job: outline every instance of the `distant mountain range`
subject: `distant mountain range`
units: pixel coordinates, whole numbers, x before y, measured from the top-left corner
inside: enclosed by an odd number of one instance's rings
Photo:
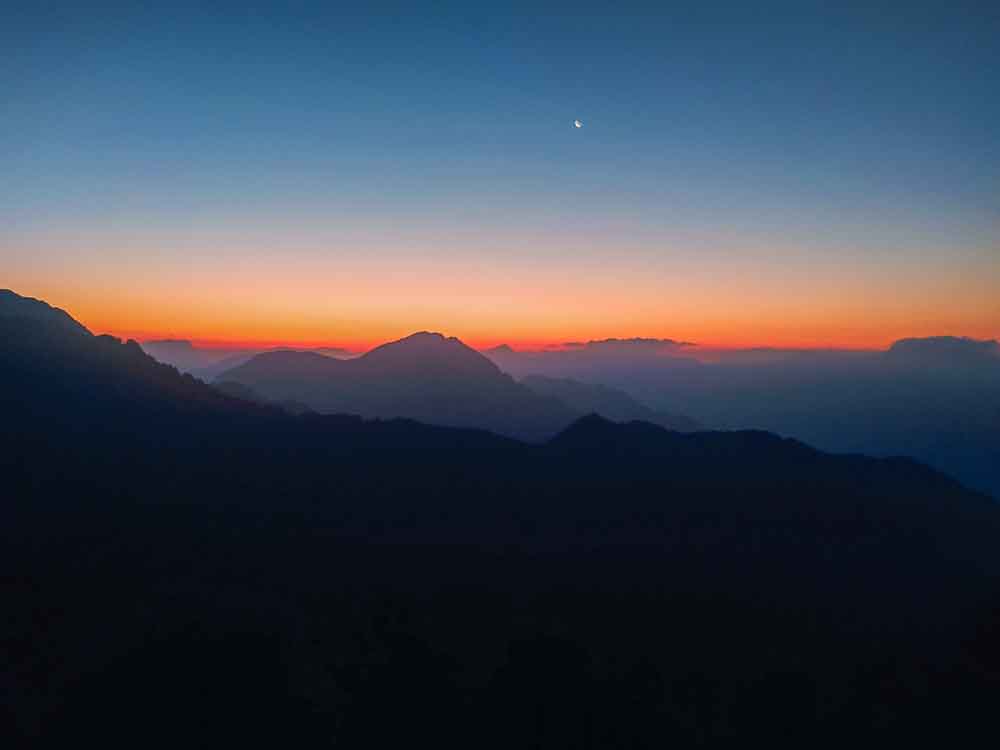
[[[644,421],[677,431],[694,431],[702,428],[695,420],[681,415],[669,414],[650,409],[623,391],[606,386],[590,384],[567,378],[553,378],[537,375],[530,375],[520,379],[521,383],[536,393],[557,399],[581,415],[596,414],[616,422]]]
[[[594,342],[568,349],[520,352],[505,346],[484,352],[499,366],[523,382],[529,377],[570,378],[613,387],[656,410],[684,414],[710,429],[764,429],[802,440],[827,450],[885,456],[909,455],[955,475],[963,481],[1000,499],[1000,345],[995,341],[943,336],[898,341],[886,350],[803,350],[757,349],[703,352],[690,345],[654,346],[645,341]]]
[[[699,428],[694,420],[651,410],[623,392],[610,388],[567,379],[527,378],[519,383],[504,373],[486,357],[457,340],[437,333],[422,332],[388,343],[354,359],[338,361],[309,352],[271,352],[258,355],[217,376],[217,384],[233,393],[233,384],[267,403],[294,402],[321,413],[348,413],[370,418],[410,418],[431,424],[480,428],[521,439],[547,440],[579,417],[595,413],[616,421],[646,420],[671,429],[689,431]]]
[[[547,349],[522,351],[505,344],[484,350],[483,354],[513,376],[540,375],[548,377],[580,379],[589,382],[612,386],[617,376],[631,372],[645,373],[650,367],[678,369],[696,368],[701,364],[692,355],[695,344],[668,339],[631,338],[581,342],[568,342],[561,346]]]
[[[141,343],[142,349],[162,363],[172,365],[183,373],[188,373],[205,380],[212,380],[224,371],[234,368],[265,351],[288,351],[284,347],[269,349],[252,348],[244,349],[219,349],[196,347],[191,341],[180,339],[166,339],[145,341]],[[341,358],[354,356],[349,350],[336,347],[322,347],[307,350],[326,356]]]
[[[437,429],[397,420],[369,422],[347,417],[331,420],[314,414],[296,418],[279,409],[247,402],[248,391],[235,390],[235,397],[152,359],[134,342],[93,335],[64,312],[40,302],[5,292],[0,293],[0,325],[6,341],[2,356],[8,424],[19,424],[54,440],[75,436],[95,427],[92,439],[78,445],[80,452],[90,452],[101,439],[117,440],[128,433],[121,428],[135,419],[135,433],[129,440],[161,439],[188,419],[222,418],[216,427],[236,437],[256,419],[263,428],[280,424],[284,433],[301,429],[310,435],[330,424],[331,429],[395,435],[411,432],[428,438],[420,453],[439,438],[446,442],[478,435],[470,444],[525,456],[546,455],[553,460],[571,446],[571,453],[603,454],[602,465],[589,464],[586,471],[603,473],[612,465],[618,467],[601,481],[615,481],[623,460],[630,464],[629,477],[646,476],[707,487],[763,481],[762,487],[782,488],[790,478],[801,477],[812,489],[817,481],[840,492],[868,494],[872,489],[856,484],[859,470],[873,484],[899,482],[918,495],[945,493],[971,501],[970,509],[991,505],[944,476],[906,459],[869,459],[857,456],[830,456],[763,432],[674,434],[653,424],[634,422],[620,426],[595,415],[578,420],[545,445],[532,446],[477,431]],[[423,385],[432,400],[450,390],[462,397],[466,382],[493,382],[502,394],[513,393],[533,406],[540,401],[562,407],[505,376],[491,362],[456,339],[423,332],[377,348],[357,359],[341,361],[306,352],[275,352],[259,355],[236,370],[253,386],[291,381],[297,386],[313,377],[322,391],[331,377],[367,393],[367,380],[389,387],[402,379],[409,389],[391,403],[418,403]],[[564,394],[579,391],[588,404],[602,397],[623,411],[643,408],[612,390],[532,377],[529,382]],[[707,476],[691,469],[698,454],[697,463],[738,462],[742,476]],[[809,503],[810,512],[841,512],[846,506],[825,506]],[[257,436],[269,443],[273,437],[266,428]],[[190,433],[185,449],[201,439]],[[878,507],[877,492],[870,500]],[[70,426],[72,435],[59,432]],[[433,461],[451,461],[442,455]],[[879,512],[897,512],[887,506]]]
[[[218,383],[237,383],[253,390],[268,402],[297,401],[320,413],[345,413],[384,419],[402,417],[439,425],[480,428],[525,439],[547,439],[581,415],[556,398],[540,394],[510,378],[485,357],[456,339],[434,333],[422,332],[376,348],[358,358],[339,361],[310,352],[275,352],[260,354],[245,363],[218,376]]]
[[[521,439],[546,440],[580,416],[596,413],[616,421],[645,420],[674,430],[764,428],[834,451],[914,456],[1000,499],[1000,346],[996,341],[944,336],[898,340],[885,351],[776,349],[715,350],[702,362],[696,344],[670,339],[631,338],[568,343],[550,350],[521,352],[503,344],[479,355],[460,342],[425,332],[386,345],[355,359],[340,349],[251,351],[202,350],[185,341],[146,342],[143,349],[164,361],[228,391],[298,412],[345,413],[374,418],[408,417],[431,424],[481,428]]]
[[[915,461],[822,453],[800,442],[757,431],[678,433],[644,422],[615,423],[593,415],[577,420],[545,443],[531,444],[476,430],[311,413],[295,416],[223,392],[150,357],[134,342],[92,335],[60,309],[0,292],[0,468],[0,566],[4,570],[0,684],[6,746],[64,746],[93,736],[112,746],[177,747],[194,737],[217,744],[396,746],[415,735],[435,737],[437,746],[510,748],[524,738],[553,737],[553,746],[654,747],[736,738],[773,739],[776,727],[799,748],[818,736],[839,745],[869,730],[910,740],[953,736],[956,727],[989,729],[998,645],[993,609],[1000,572],[1000,505]],[[541,399],[454,340],[423,334],[375,350],[353,364],[294,353],[270,353],[244,365],[265,383],[289,376],[297,382],[384,376],[387,389],[399,374],[440,394],[431,380],[497,382],[497,389]]]

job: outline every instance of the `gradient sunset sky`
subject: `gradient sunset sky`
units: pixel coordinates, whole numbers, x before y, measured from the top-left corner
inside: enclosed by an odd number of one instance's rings
[[[717,345],[882,347],[898,337],[948,334],[1000,338],[1000,3],[625,3],[115,3],[75,2],[5,7],[0,25],[0,285],[65,308],[94,331],[141,338],[182,337],[204,342],[368,345],[429,328],[481,345],[503,342],[524,346],[618,336],[668,337]]]

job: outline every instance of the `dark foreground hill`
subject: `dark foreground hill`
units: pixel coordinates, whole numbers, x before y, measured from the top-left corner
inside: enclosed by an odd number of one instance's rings
[[[838,746],[857,737],[952,742],[990,726],[1000,658],[995,627],[1000,514],[993,503],[914,461],[828,455],[763,432],[675,434],[648,424],[582,419],[545,445],[529,445],[480,431],[314,415],[294,416],[228,396],[152,360],[133,344],[91,335],[48,307],[0,298],[0,473],[3,483],[0,552],[4,617],[0,618],[0,729],[23,746],[144,746],[327,745],[379,747],[417,741],[437,746],[655,747],[755,740],[786,746]]]

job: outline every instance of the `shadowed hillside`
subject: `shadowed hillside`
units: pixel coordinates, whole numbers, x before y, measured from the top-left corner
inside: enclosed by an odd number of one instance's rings
[[[160,362],[176,367],[180,372],[190,374],[207,381],[214,380],[218,375],[244,364],[258,354],[270,351],[281,351],[286,349],[216,349],[195,347],[189,340],[167,340],[142,341],[141,348]],[[317,354],[338,358],[346,358],[353,355],[347,350],[334,346],[308,350]]]
[[[245,364],[221,374],[217,379],[246,385],[270,401],[298,401],[319,412],[356,414],[368,418],[409,418],[440,425],[481,428],[516,437],[535,440],[549,438],[580,415],[553,397],[538,394],[513,380],[483,356],[455,339],[424,332],[378,347],[353,360],[338,360],[306,352],[275,352],[258,355]]]
[[[176,746],[186,744],[326,744],[388,746],[426,736],[438,746],[657,747],[750,739],[788,746],[840,746],[862,732],[885,740],[940,740],[987,727],[996,683],[1000,508],[913,460],[831,455],[763,432],[677,434],[646,423],[583,418],[543,445],[527,444],[480,431],[312,414],[298,417],[231,397],[150,358],[134,343],[93,336],[57,311],[7,295],[0,298],[3,502],[0,517],[5,616],[0,624],[2,727],[11,745],[56,746],[97,738],[106,745]],[[394,365],[398,347],[377,353],[378,368]],[[477,376],[487,371],[471,357],[458,369]]]
[[[539,394],[558,399],[578,413],[583,414],[595,413],[617,422],[646,421],[672,430],[689,431],[700,429],[700,425],[694,420],[684,416],[664,413],[649,408],[631,397],[625,392],[605,386],[591,384],[564,378],[551,378],[535,375],[522,378],[520,382]]]
[[[710,429],[764,429],[805,441],[826,450],[884,456],[908,455],[953,475],[969,485],[1000,499],[1000,347],[996,342],[946,336],[898,341],[885,351],[751,349],[715,352],[705,361],[696,360],[697,349],[675,345],[657,347],[643,341],[596,342],[558,351],[518,352],[507,347],[486,352],[503,369],[519,379],[535,376],[578,379],[619,389],[654,409],[687,415]]]

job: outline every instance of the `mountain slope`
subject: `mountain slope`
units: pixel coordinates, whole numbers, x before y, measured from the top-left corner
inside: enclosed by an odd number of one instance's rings
[[[594,416],[577,421],[545,445],[531,445],[479,431],[315,415],[296,417],[228,397],[149,358],[134,344],[88,334],[48,314],[32,321],[0,311],[0,392],[4,400],[0,436],[0,561],[6,617],[0,619],[0,681],[8,746],[62,746],[96,735],[106,744],[175,747],[194,737],[222,746],[255,742],[394,746],[418,732],[442,746],[501,748],[539,739],[549,747],[690,745],[735,737],[773,740],[776,725],[795,747],[820,736],[836,747],[872,727],[892,739],[948,738],[955,729],[988,729],[997,641],[987,606],[1000,573],[1000,508],[912,460],[830,455],[763,432],[677,433],[639,422],[619,425]]]
[[[23,297],[9,290],[0,289],[0,317],[11,322],[22,321],[30,325],[35,323],[45,325],[48,329],[66,334],[89,334],[88,330],[61,309],[52,307],[46,303],[36,299]]]
[[[46,418],[61,426],[73,421],[76,431],[89,427],[98,429],[120,410],[133,414],[149,411],[161,415],[259,415],[271,411],[230,398],[191,376],[179,374],[175,368],[159,363],[143,351],[135,341],[123,342],[111,336],[94,336],[62,311],[35,307],[36,315],[21,315],[22,305],[0,304],[0,334],[6,342],[0,354],[0,361],[7,389],[4,395],[4,411],[12,422],[22,417],[40,427]]]
[[[554,378],[538,375],[530,375],[521,378],[520,382],[538,394],[560,400],[579,414],[588,414],[595,413],[614,421],[622,422],[635,421],[646,421],[672,430],[689,431],[700,429],[699,423],[685,416],[669,414],[651,409],[633,398],[623,391],[605,386],[586,383],[566,378]]]
[[[375,422],[308,415],[298,418],[227,395],[146,356],[136,345],[66,327],[63,318],[55,314],[40,322],[0,315],[7,342],[1,358],[8,438],[15,438],[8,451],[25,459],[14,474],[33,471],[28,436],[71,457],[101,455],[101,465],[128,455],[156,475],[168,468],[174,477],[169,486],[184,482],[189,462],[208,477],[225,476],[235,460],[254,467],[258,484],[244,487],[255,504],[267,498],[266,486],[292,486],[306,476],[310,498],[333,480],[341,503],[362,496],[367,504],[376,498],[368,469],[394,462],[401,475],[379,479],[394,512],[412,513],[412,507],[395,495],[400,488],[449,499],[446,527],[470,527],[491,537],[511,530],[511,521],[524,512],[552,527],[554,533],[576,535],[577,511],[587,504],[607,522],[621,523],[621,542],[654,536],[669,517],[680,523],[694,508],[739,509],[733,517],[717,521],[738,528],[748,513],[769,517],[784,514],[817,526],[800,530],[804,537],[826,533],[826,524],[871,524],[873,519],[898,518],[885,528],[877,524],[868,531],[888,540],[897,528],[977,540],[1000,516],[992,504],[938,473],[912,461],[829,455],[763,432],[677,434],[646,423],[616,424],[595,416],[577,421],[544,446],[532,446],[480,432],[427,427],[405,421]],[[296,352],[275,353],[249,363],[258,371],[326,375],[335,368],[365,368],[365,377],[386,372],[385,358],[397,357],[414,372],[499,373],[458,344],[436,336],[429,343],[421,336],[404,343],[426,352],[440,346],[466,364],[445,363],[431,351],[425,365],[390,345],[359,365]],[[435,511],[396,531],[405,535],[432,528],[442,518]],[[637,508],[654,508],[661,521],[652,525],[629,516]],[[992,548],[969,543],[961,553],[995,558]],[[143,481],[140,492],[157,496],[163,489]],[[458,496],[478,497],[474,504],[451,507]],[[981,528],[965,519],[982,515],[991,521]],[[443,496],[437,482],[455,483]],[[605,504],[606,492],[619,497],[615,504]]]
[[[189,374],[207,381],[215,379],[218,375],[241,365],[263,352],[287,350],[284,348],[218,349],[196,347],[188,340],[152,340],[141,342],[141,348],[160,362],[177,368],[180,372]],[[334,347],[324,347],[310,351],[332,357],[348,357],[352,354],[345,349]]]
[[[610,352],[602,357],[596,348],[521,353],[505,348],[488,352],[493,361],[515,376],[537,375],[575,379],[612,386],[660,411],[686,414],[711,429],[763,429],[796,438],[826,450],[884,456],[908,455],[959,478],[968,486],[1000,496],[1000,345],[993,341],[944,336],[896,341],[888,350],[738,350],[714,352],[704,363],[676,356]]]
[[[348,413],[370,418],[409,418],[440,425],[481,428],[516,437],[535,440],[550,437],[578,415],[556,399],[537,394],[509,377],[487,359],[454,338],[423,332],[381,346],[353,360],[337,360],[307,352],[277,352],[261,354],[245,364],[220,375],[218,379],[246,385],[271,401],[298,401],[321,413]]]

